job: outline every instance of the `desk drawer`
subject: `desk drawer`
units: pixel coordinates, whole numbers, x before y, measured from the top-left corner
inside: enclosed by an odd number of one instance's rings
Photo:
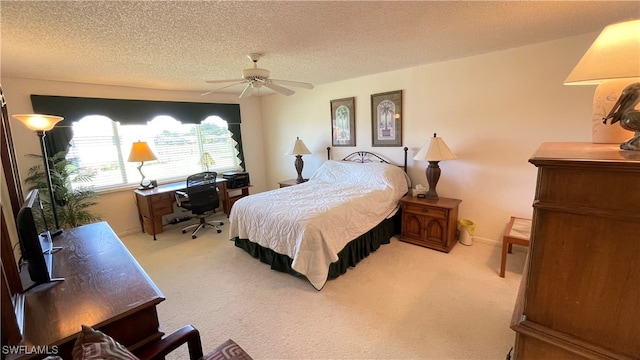
[[[154,195],[151,197],[151,201],[154,205],[155,208],[156,204],[156,203],[170,201],[168,202],[172,202],[175,197],[172,191],[169,193],[163,193]]]
[[[173,213],[173,202],[170,200],[163,200],[165,201],[154,202],[153,205],[153,215],[157,217],[162,215],[169,214]]]
[[[403,210],[409,212],[440,218],[446,218],[447,210],[434,208],[422,205],[405,203]]]

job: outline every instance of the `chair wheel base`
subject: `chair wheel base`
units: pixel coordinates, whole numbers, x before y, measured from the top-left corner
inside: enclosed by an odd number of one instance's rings
[[[198,237],[196,235],[192,235],[192,239],[196,239]]]
[[[217,233],[221,233],[221,230],[217,230]]]
[[[182,229],[182,233],[184,234],[188,231],[183,230]]]

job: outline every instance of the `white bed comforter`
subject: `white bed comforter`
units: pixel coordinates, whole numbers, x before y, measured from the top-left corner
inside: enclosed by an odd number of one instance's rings
[[[229,218],[231,239],[240,238],[249,240],[293,259],[292,269],[306,276],[316,289],[321,289],[326,282],[330,264],[338,260],[337,254],[352,240],[367,232],[386,218],[394,214],[398,206],[398,201],[408,190],[406,174],[397,166],[381,163],[359,163],[332,161],[326,161],[306,183],[247,196],[235,202]]]

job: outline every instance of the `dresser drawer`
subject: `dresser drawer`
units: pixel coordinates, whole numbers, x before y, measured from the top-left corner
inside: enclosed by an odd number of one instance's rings
[[[423,215],[427,215],[432,217],[445,218],[447,217],[447,210],[435,208],[423,205],[415,204],[405,203],[403,209],[404,211]]]

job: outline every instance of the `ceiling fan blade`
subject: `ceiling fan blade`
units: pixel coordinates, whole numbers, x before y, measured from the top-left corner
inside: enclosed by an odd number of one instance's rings
[[[241,82],[245,80],[246,79],[228,79],[226,80],[207,80],[204,82],[209,83],[219,83],[236,82]]]
[[[279,84],[287,86],[291,86],[308,89],[313,89],[314,87],[312,84],[303,82],[291,81],[287,80],[269,79],[272,81]]]
[[[241,94],[240,94],[239,98],[243,98],[248,97],[251,95],[251,91],[248,92],[247,90],[251,88],[251,82],[249,82],[245,87]]]
[[[210,94],[226,88],[240,84],[244,83],[243,82],[240,82],[236,83],[228,85],[206,92],[200,95],[203,96],[208,95]]]
[[[295,91],[289,89],[273,83],[267,81],[263,83],[264,86],[273,90],[279,93],[287,96],[291,95],[295,93]]]

